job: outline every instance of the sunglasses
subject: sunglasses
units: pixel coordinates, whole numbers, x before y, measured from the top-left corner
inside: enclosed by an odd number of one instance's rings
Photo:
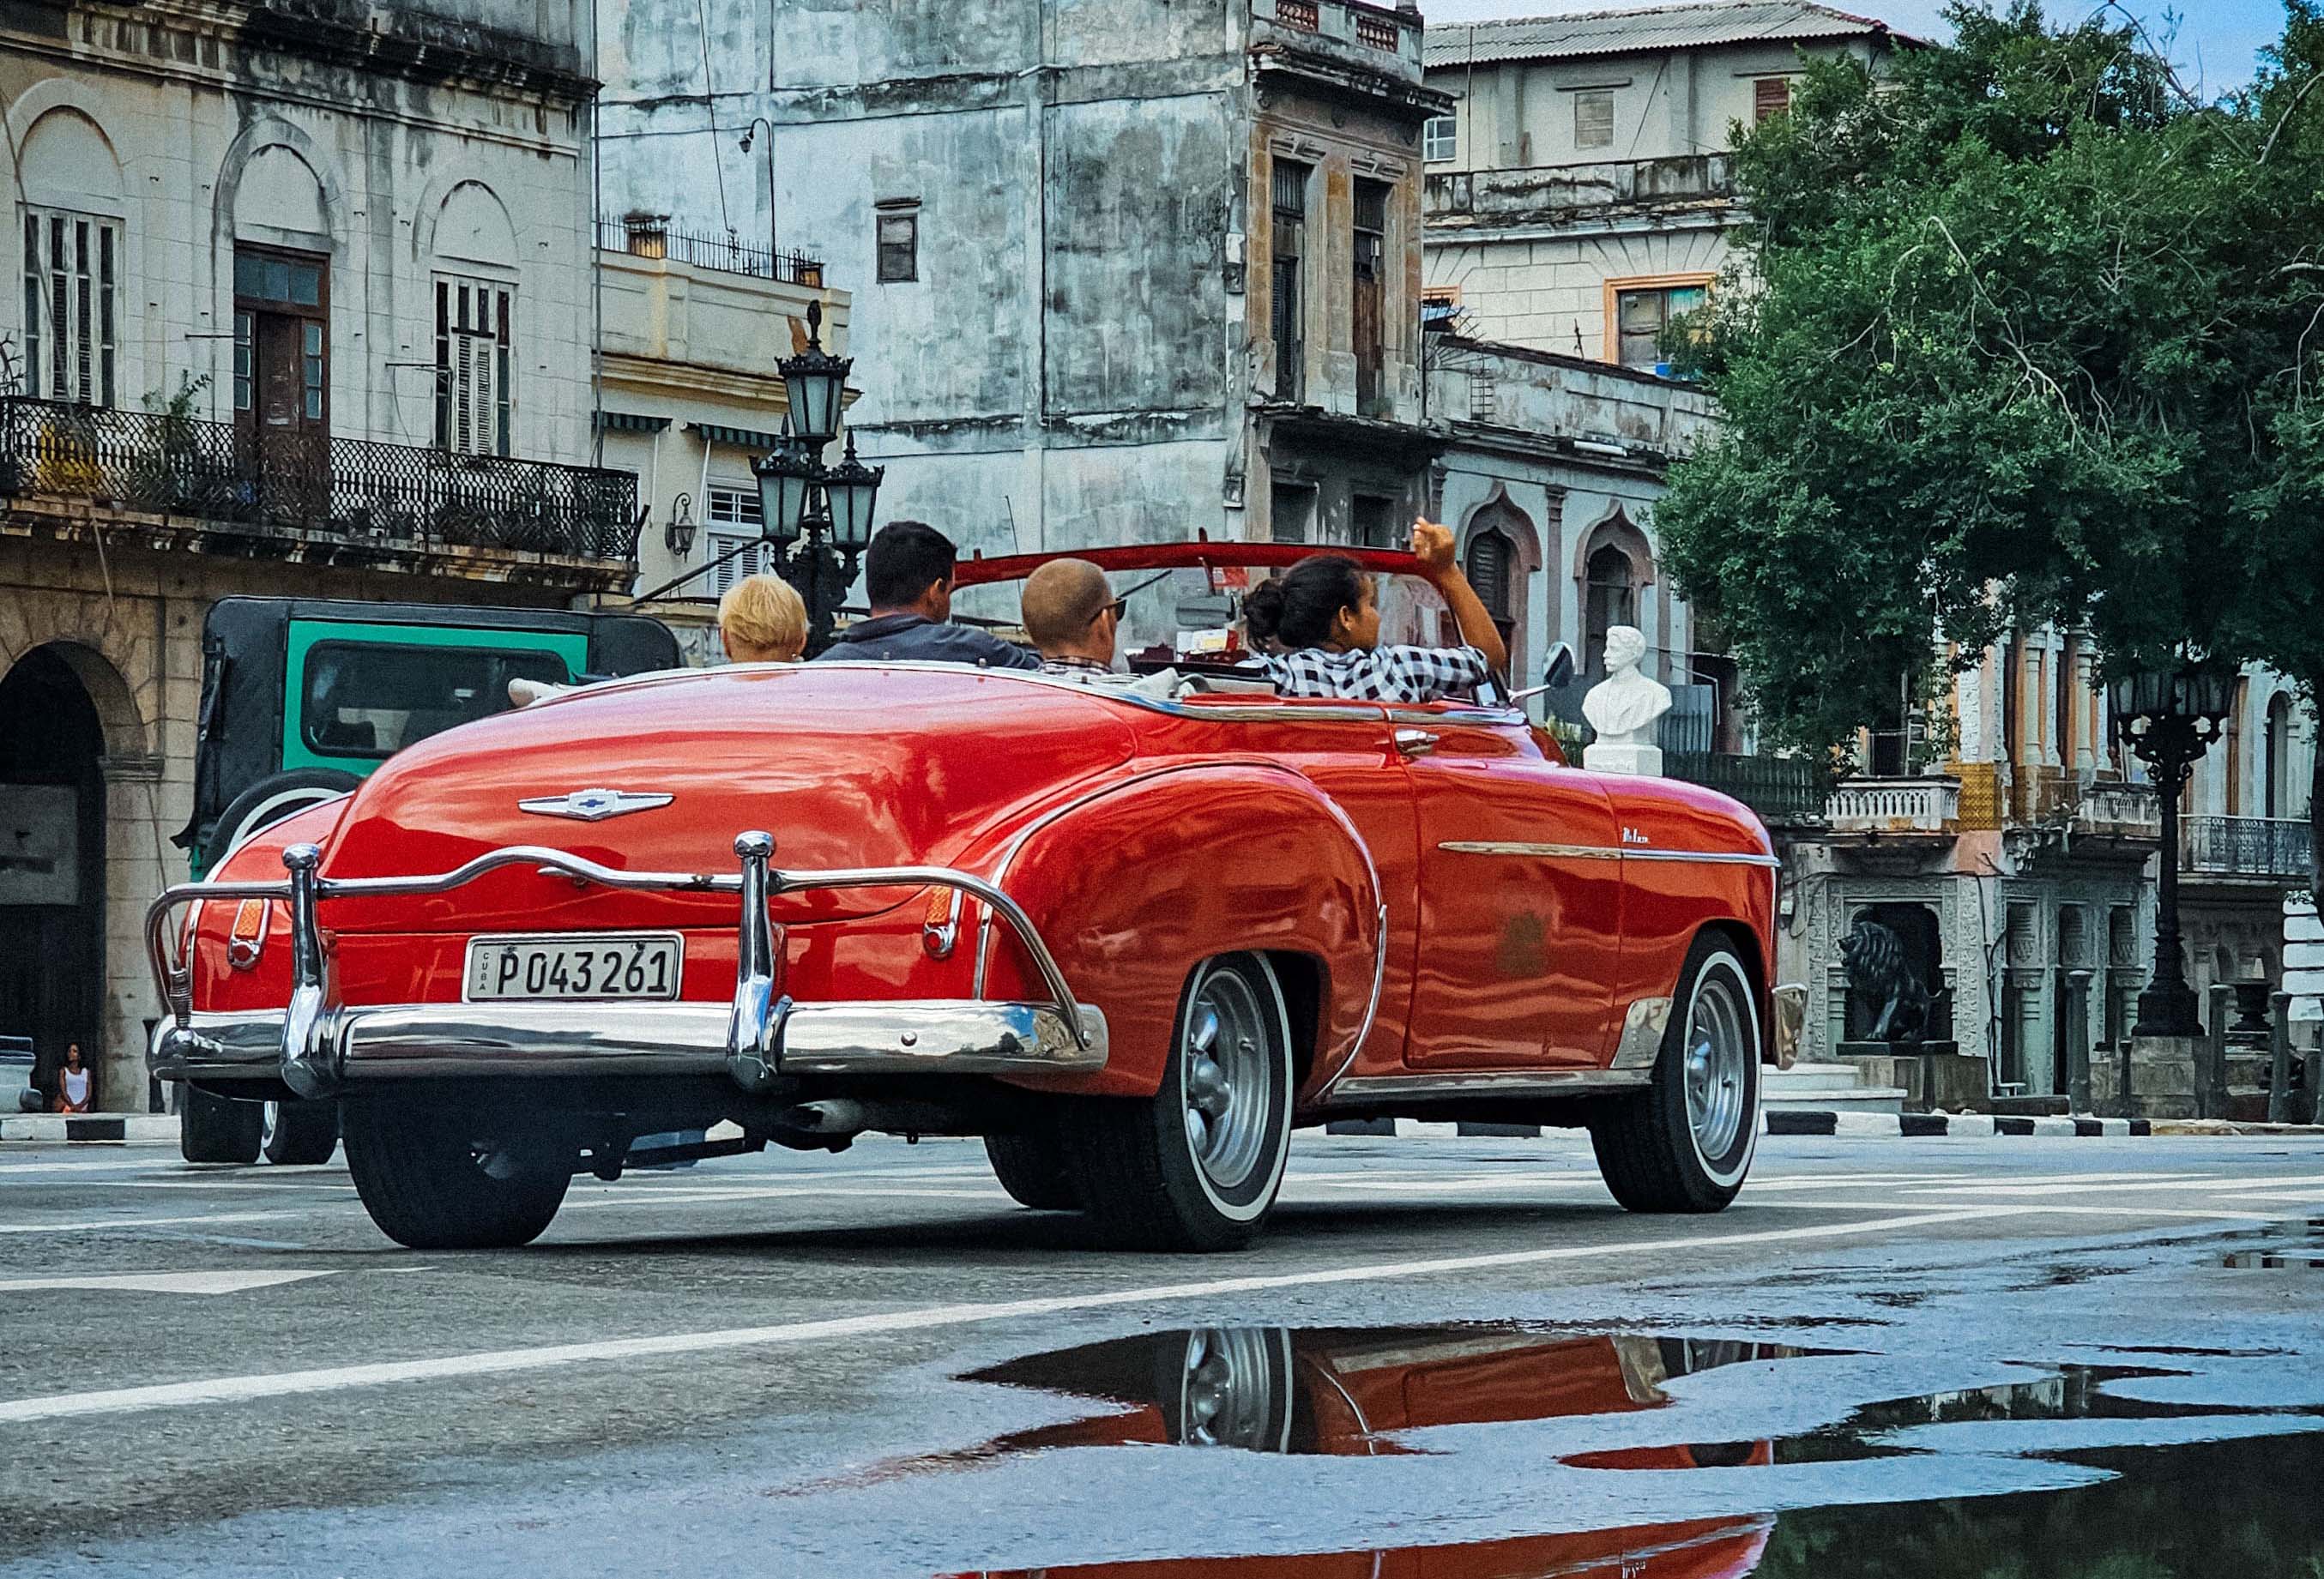
[[[1089,623],[1093,625],[1097,620],[1111,612],[1118,621],[1125,616],[1127,603],[1136,594],[1168,578],[1176,571],[1165,570],[1137,583],[1109,601],[1102,605],[1090,616]]]

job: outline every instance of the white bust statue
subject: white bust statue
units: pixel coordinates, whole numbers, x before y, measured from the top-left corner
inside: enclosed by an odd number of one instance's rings
[[[1653,775],[1661,773],[1661,752],[1653,740],[1654,725],[1674,705],[1671,691],[1639,670],[1648,647],[1642,631],[1632,626],[1614,626],[1607,631],[1605,656],[1607,676],[1586,693],[1582,711],[1598,738],[1584,752],[1584,767],[1598,771]]]

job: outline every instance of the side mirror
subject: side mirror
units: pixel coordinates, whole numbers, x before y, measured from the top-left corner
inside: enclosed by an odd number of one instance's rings
[[[1512,702],[1520,702],[1550,691],[1563,690],[1572,683],[1576,672],[1574,653],[1570,645],[1561,641],[1552,644],[1546,659],[1543,684],[1514,693],[1511,697]]]

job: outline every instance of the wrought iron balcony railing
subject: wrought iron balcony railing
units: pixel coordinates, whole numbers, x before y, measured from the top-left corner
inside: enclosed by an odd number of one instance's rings
[[[2223,816],[2191,816],[2182,820],[2180,862],[2181,871],[2209,876],[2265,878],[2304,883],[2311,872],[2312,833],[2309,822],[2295,820]]]
[[[0,496],[42,495],[115,501],[123,507],[269,531],[318,532],[387,546],[471,546],[618,562],[633,557],[639,528],[635,473],[279,430],[251,429],[163,412],[129,411],[0,396]]]
[[[1664,769],[1665,776],[1720,791],[1746,804],[1769,825],[1814,822],[1824,818],[1829,788],[1820,764],[1807,757],[1789,757],[1665,748]]]

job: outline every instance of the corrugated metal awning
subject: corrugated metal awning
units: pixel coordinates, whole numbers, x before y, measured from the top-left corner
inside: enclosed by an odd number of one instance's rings
[[[596,427],[605,431],[662,432],[670,426],[672,418],[666,416],[656,416],[598,409],[594,414]]]
[[[714,423],[687,423],[686,428],[711,443],[728,445],[763,453],[774,450],[784,441],[779,433],[751,429]]]
[[[1427,27],[1425,39],[1425,66],[1433,69],[1507,61],[1661,52],[1720,45],[1795,42],[1850,37],[1895,36],[1883,22],[1803,0],[1724,0],[1720,3],[1675,5]]]

